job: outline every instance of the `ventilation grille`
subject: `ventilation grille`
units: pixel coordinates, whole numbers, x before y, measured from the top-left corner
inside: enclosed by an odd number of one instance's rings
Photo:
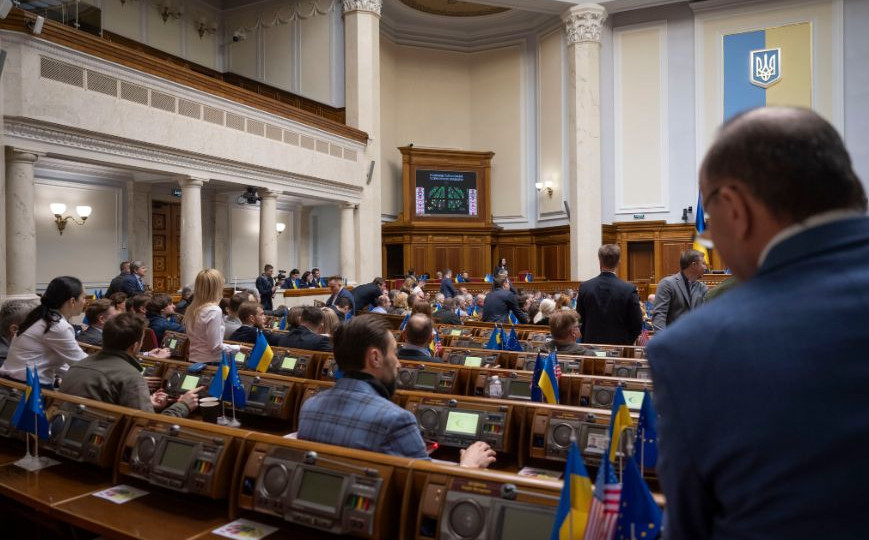
[[[84,86],[84,69],[45,57],[41,57],[41,77],[67,84],[76,86],[80,88]]]
[[[87,73],[87,89],[93,91],[115,97],[117,97],[118,91],[118,80],[109,76],[88,70]]]
[[[351,161],[357,161],[357,152],[327,141],[288,130],[237,114],[228,112],[121,80],[117,78],[43,56],[40,60],[40,77],[102,94],[120,98],[124,100],[172,113],[226,127],[275,141],[304,148],[310,150]]]

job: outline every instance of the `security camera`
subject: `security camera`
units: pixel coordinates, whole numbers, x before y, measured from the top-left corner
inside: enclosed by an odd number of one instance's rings
[[[246,35],[243,31],[239,30],[238,30],[233,33],[232,38],[233,42],[237,42],[241,41],[246,40]]]

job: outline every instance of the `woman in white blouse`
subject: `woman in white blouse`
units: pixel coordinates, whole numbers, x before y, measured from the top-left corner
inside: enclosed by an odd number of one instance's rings
[[[223,345],[224,331],[224,323],[221,309],[218,304],[223,296],[224,279],[221,273],[215,269],[206,269],[199,272],[195,280],[193,301],[185,311],[183,321],[189,341],[189,362],[219,362],[223,351],[238,351],[239,346]]]
[[[68,320],[73,317],[80,315],[85,305],[84,290],[81,281],[74,277],[64,276],[52,279],[40,300],[40,304],[28,314],[10,345],[7,359],[0,370],[0,375],[22,382],[26,382],[26,369],[28,365],[35,367],[42,385],[49,388],[54,386],[56,378],[61,376],[68,368],[69,364],[84,359],[87,355],[76,342],[74,329]]]

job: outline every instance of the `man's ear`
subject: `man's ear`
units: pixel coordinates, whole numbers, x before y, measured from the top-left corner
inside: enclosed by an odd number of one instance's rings
[[[380,368],[382,364],[383,359],[381,351],[376,347],[371,346],[366,352],[366,365],[371,368],[376,369]]]
[[[746,239],[751,232],[753,217],[752,207],[753,207],[746,194],[741,189],[725,186],[720,189],[719,197],[721,200],[719,206],[722,210],[716,209],[715,215],[720,215],[730,223],[730,228],[735,237],[741,239]]]

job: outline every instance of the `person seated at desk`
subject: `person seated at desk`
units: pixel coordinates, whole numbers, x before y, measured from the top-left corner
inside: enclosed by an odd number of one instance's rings
[[[92,301],[85,311],[85,315],[88,322],[88,328],[76,336],[76,341],[97,346],[102,346],[103,341],[102,330],[106,322],[117,314],[111,300],[106,298]]]
[[[75,332],[68,320],[81,314],[85,303],[85,295],[81,281],[74,277],[62,276],[52,279],[40,300],[40,304],[30,311],[20,327],[18,333],[11,343],[7,359],[0,370],[0,375],[21,382],[26,382],[26,368],[31,365],[35,365],[41,384],[48,388],[54,387],[55,379],[64,373],[67,367],[83,359],[87,356],[75,340]]]
[[[400,359],[409,360],[442,362],[441,358],[433,357],[429,348],[429,344],[432,338],[433,323],[431,319],[423,314],[415,314],[409,318],[408,322],[405,328],[405,342],[398,350],[397,355]]]
[[[338,297],[332,305],[327,305],[327,308],[333,310],[333,311],[341,322],[347,321],[348,317],[352,315],[353,307],[351,300],[345,297]]]
[[[159,390],[151,395],[142,373],[143,369],[135,355],[142,345],[145,327],[144,319],[134,314],[120,314],[108,320],[103,329],[103,350],[72,365],[64,377],[59,390],[64,393],[153,413],[156,409],[169,416],[185,417],[198,406],[198,394],[205,386],[187,391],[174,404],[168,405],[169,397],[165,392]]]
[[[184,333],[185,329],[184,326],[175,320],[175,306],[170,296],[164,293],[159,293],[154,295],[146,307],[146,314],[150,327],[156,335],[157,342],[161,343],[165,332],[170,331]]]
[[[248,343],[252,344],[256,343],[258,333],[263,332],[268,343],[272,346],[277,346],[280,339],[277,335],[264,331],[264,327],[266,319],[262,306],[255,302],[244,302],[240,307],[238,311],[238,316],[242,323],[228,339],[230,341],[235,341]]]
[[[370,310],[370,313],[387,314],[390,307],[390,303],[389,296],[384,293],[375,300],[375,307]]]
[[[332,346],[327,337],[319,333],[323,325],[324,316],[321,310],[313,306],[304,306],[299,321],[299,326],[280,338],[279,342],[279,346],[283,347],[317,351],[332,351]]]
[[[358,317],[340,327],[335,334],[335,360],[344,374],[333,387],[316,394],[303,404],[300,412],[298,438],[312,441],[412,458],[429,459],[415,415],[390,401],[396,389],[399,364],[396,354],[396,342],[391,332],[389,322],[380,317]],[[478,441],[461,452],[460,466],[485,468],[496,460],[495,451],[486,443]]]
[[[456,314],[457,300],[454,298],[446,298],[443,302],[441,309],[440,309],[434,313],[433,318],[442,324],[457,325],[461,325],[462,321],[460,316]]]
[[[0,367],[5,361],[8,354],[8,350],[12,340],[18,332],[20,326],[26,318],[27,314],[31,311],[38,305],[38,301],[26,299],[13,299],[4,302],[0,311]]]
[[[578,313],[574,311],[556,311],[550,316],[549,325],[552,339],[547,341],[545,346],[548,351],[577,355],[585,355],[594,354],[594,351],[599,350],[596,347],[588,346],[575,342],[581,337]]]

